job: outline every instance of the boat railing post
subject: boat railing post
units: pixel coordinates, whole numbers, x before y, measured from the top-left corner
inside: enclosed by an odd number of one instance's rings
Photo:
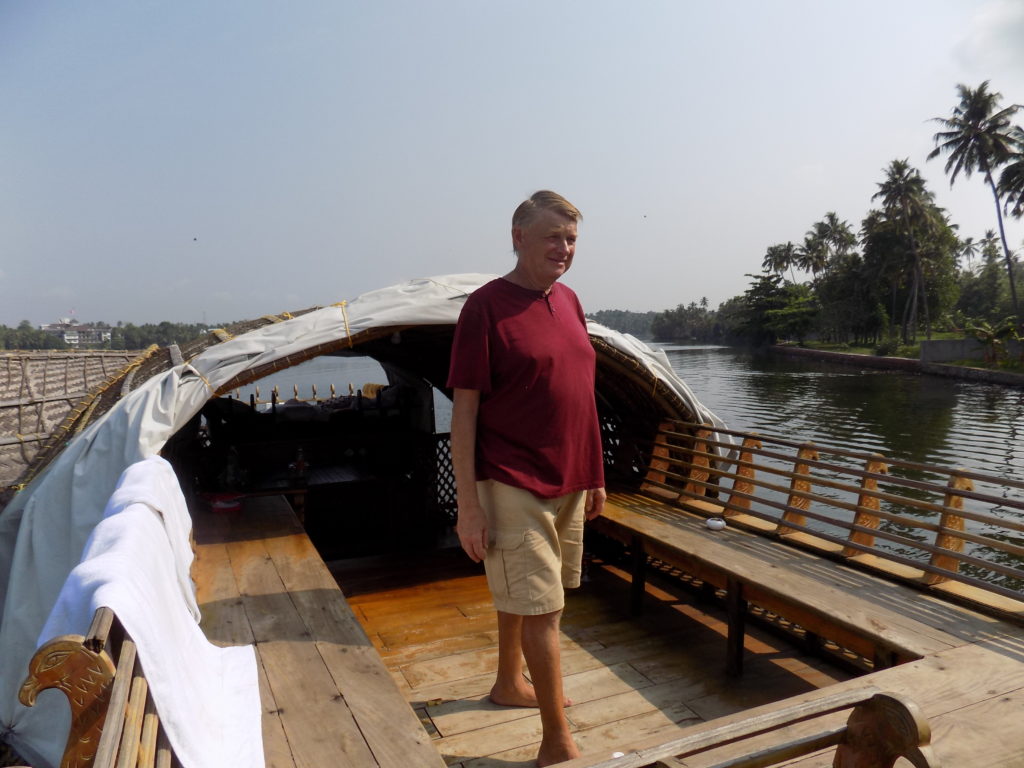
[[[654,494],[667,500],[674,500],[678,498],[679,494],[664,487],[667,479],[665,474],[670,468],[670,445],[666,432],[673,428],[673,424],[669,422],[664,422],[659,425],[644,482],[641,485],[641,490]]]
[[[812,485],[809,479],[810,475],[810,467],[806,462],[819,460],[819,453],[814,443],[805,443],[798,451],[797,459],[795,463],[790,485],[791,492],[787,499],[787,509],[783,512],[778,529],[779,535],[787,535],[785,522],[800,526],[806,526],[806,518],[801,512],[809,509],[810,501],[798,492],[811,492]]]
[[[873,494],[861,492],[858,497],[857,508],[852,525],[873,530],[878,528],[880,520],[877,513],[880,509],[880,499]],[[885,462],[885,457],[876,453],[866,460],[865,470],[869,474],[887,474],[888,466]],[[868,547],[874,547],[875,541],[874,534],[862,530],[851,529],[848,541]],[[865,475],[862,480],[861,485],[862,491],[878,491],[877,478]],[[852,557],[863,552],[855,547],[845,547],[842,553],[843,557]]]
[[[753,465],[753,452],[763,448],[762,441],[755,436],[748,436],[743,441],[739,455],[736,470],[737,478],[733,481],[732,492],[725,506],[724,514],[727,518],[739,514],[741,510],[749,510],[751,505],[750,499],[737,494],[753,495],[756,489],[755,479],[756,471]]]
[[[690,460],[690,468],[688,474],[689,481],[685,485],[682,494],[691,497],[702,497],[706,495],[707,489],[699,483],[705,483],[709,481],[711,462],[708,455],[709,449],[708,441],[713,435],[711,424],[704,424],[695,433]]]
[[[960,490],[974,491],[974,484],[970,478],[955,473],[950,476],[943,504],[944,510],[940,518],[939,529],[936,534],[935,546],[952,553],[962,553],[965,540],[956,533],[965,531],[965,518],[959,514],[963,509],[963,497],[953,491]],[[948,571],[959,572],[960,558],[954,555],[936,552],[931,556],[931,565]],[[950,577],[934,573],[927,573],[923,579],[929,585],[948,581]]]

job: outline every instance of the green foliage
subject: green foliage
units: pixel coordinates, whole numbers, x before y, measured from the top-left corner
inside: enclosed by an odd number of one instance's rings
[[[101,346],[110,349],[141,350],[153,344],[163,347],[175,343],[183,343],[199,337],[208,330],[208,325],[196,323],[173,323],[165,321],[157,324],[145,324],[137,326],[131,323],[118,323],[116,327],[110,327],[103,323],[83,323],[82,326],[109,328],[112,340]],[[0,349],[37,350],[70,348],[59,335],[43,331],[32,326],[29,321],[23,320],[15,329],[0,325]]]
[[[652,320],[650,328],[654,339],[661,341],[678,341],[709,342],[717,340],[716,313],[708,309],[707,300],[703,299],[701,303],[693,302],[686,306],[680,304],[675,308],[656,314]]]
[[[820,305],[808,286],[798,284],[788,283],[782,286],[781,305],[766,309],[763,316],[765,328],[780,339],[794,339],[802,344],[808,334],[818,321],[821,310]]]
[[[145,324],[137,326],[131,323],[119,323],[117,327],[112,329],[112,337],[110,345],[111,349],[125,349],[129,350],[144,349],[154,344],[163,347],[176,343],[180,344],[199,337],[208,330],[209,326],[197,323],[173,323],[165,321],[156,324]]]
[[[878,356],[893,356],[897,355],[899,348],[899,339],[892,336],[887,336],[874,348],[874,354]]]
[[[991,364],[1004,365],[1010,361],[1006,343],[1009,340],[1020,342],[1024,338],[1014,316],[1010,316],[995,324],[983,321],[974,325],[967,326],[965,330],[973,335],[985,345],[985,362]]]
[[[614,310],[601,310],[588,316],[597,322],[619,332],[628,333],[639,338],[648,338],[652,335],[651,328],[656,313],[652,311],[644,312],[636,312],[612,309]]]
[[[61,337],[45,332],[32,326],[28,320],[22,320],[16,328],[10,328],[0,324],[0,349],[23,350],[64,349],[68,347]]]

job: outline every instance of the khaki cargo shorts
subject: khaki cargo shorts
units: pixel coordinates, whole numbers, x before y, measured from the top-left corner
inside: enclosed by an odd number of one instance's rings
[[[585,490],[552,499],[542,499],[527,491],[492,480],[477,482],[479,498],[487,517],[489,545],[484,562],[489,587],[497,610],[515,615],[538,615],[561,610],[564,605],[564,588],[578,587],[580,583],[583,541]]]

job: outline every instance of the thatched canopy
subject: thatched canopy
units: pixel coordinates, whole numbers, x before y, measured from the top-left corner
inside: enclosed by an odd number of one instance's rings
[[[44,445],[81,403],[120,374],[140,353],[129,351],[79,350],[56,351],[13,351],[0,354],[0,490],[23,483],[28,470]],[[0,509],[4,498],[0,492]]]

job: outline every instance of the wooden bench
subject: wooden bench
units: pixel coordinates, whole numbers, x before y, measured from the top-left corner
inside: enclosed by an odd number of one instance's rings
[[[71,709],[71,727],[61,764],[62,768],[109,768],[127,766],[142,768],[171,768],[179,764],[168,743],[132,641],[109,608],[100,608],[95,613],[87,635],[65,635],[52,639],[37,650],[30,662],[28,675],[19,693],[20,703],[32,707],[39,692],[56,687],[66,695]]]
[[[885,575],[926,591],[977,605],[986,611],[1020,619],[1024,613],[1024,569],[1014,564],[1024,558],[1024,547],[1018,543],[1024,532],[1024,480],[887,458],[883,455],[685,422],[667,421],[660,424],[641,492],[705,516],[721,516],[736,525],[853,566]]]
[[[859,559],[839,563],[833,550],[789,546],[819,537],[806,525],[806,517],[822,515],[811,510],[808,500],[818,500],[806,465],[790,472],[792,487],[783,489],[782,518],[770,524],[783,532],[765,536],[768,523],[752,515],[755,465],[750,444],[730,461],[740,469],[731,473],[712,442],[728,448],[732,443],[713,440],[710,428],[700,427],[688,434],[679,423],[663,424],[640,493],[611,493],[603,516],[594,522],[594,528],[624,543],[633,554],[633,609],[641,610],[648,557],[666,562],[724,594],[728,615],[727,670],[736,675],[742,671],[745,625],[751,605],[801,626],[805,644],[813,650],[827,641],[864,658],[876,671],[960,645],[984,633],[1000,632],[1000,622],[951,603],[932,600],[921,590],[853,567]],[[872,509],[872,488],[860,488],[860,511],[865,514]],[[711,531],[705,525],[709,517],[723,516],[729,523],[725,530]],[[861,554],[868,546],[865,533],[850,546]],[[734,480],[731,497],[725,499],[722,485],[724,477]],[[802,448],[794,460],[801,465],[814,460]],[[994,594],[1005,614],[1011,603],[1001,594]],[[863,519],[853,526],[858,535],[869,529]],[[877,567],[882,554],[871,554],[875,570],[889,573]],[[878,509],[878,516],[894,516]]]
[[[560,764],[565,768],[685,768],[696,757],[703,768],[766,768],[790,763],[794,759],[835,748],[833,768],[892,768],[901,757],[917,768],[938,768],[939,764],[930,744],[931,730],[916,704],[896,694],[882,693],[870,686],[747,716],[728,718],[684,729],[679,736],[666,742],[642,743],[623,747],[622,755],[596,763],[587,757]],[[851,711],[845,722],[837,721],[835,714]]]

